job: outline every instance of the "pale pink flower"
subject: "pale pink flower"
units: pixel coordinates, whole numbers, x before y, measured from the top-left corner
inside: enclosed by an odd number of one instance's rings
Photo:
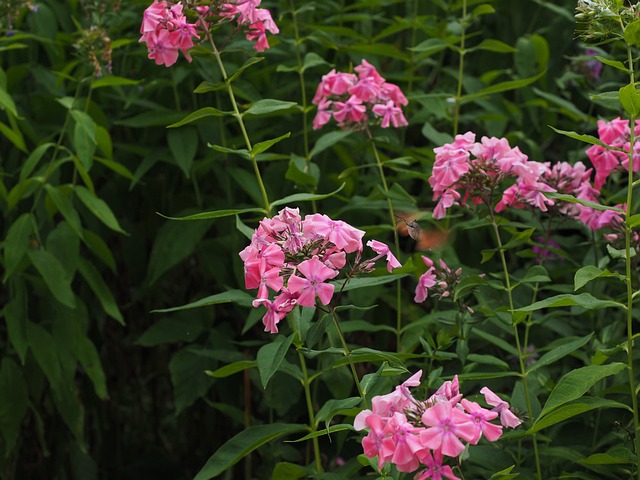
[[[475,429],[475,438],[469,443],[476,444],[483,434],[489,441],[496,441],[502,434],[502,426],[490,423],[490,421],[498,417],[499,413],[494,410],[488,410],[483,408],[475,402],[470,401],[466,399],[462,399],[460,403],[464,409],[468,412],[471,421]]]
[[[374,252],[380,254],[371,261],[374,261],[383,256],[386,256],[387,264],[387,269],[390,274],[394,268],[401,268],[402,266],[390,250],[388,246],[382,242],[374,240],[370,240],[365,244],[374,250]]]
[[[385,104],[380,104],[374,105],[372,109],[373,113],[379,117],[382,117],[381,128],[388,128],[390,123],[396,128],[408,125],[408,123],[403,114],[401,108],[395,106],[395,104],[391,99]]]
[[[499,412],[501,424],[506,427],[515,428],[523,422],[509,410],[509,403],[504,401],[487,387],[483,387],[479,392],[484,395],[486,403],[494,407],[493,411]]]
[[[387,423],[384,430],[387,435],[382,442],[385,450],[390,451],[394,451],[390,461],[395,464],[399,472],[411,472],[416,470],[419,466],[420,462],[415,453],[424,448],[418,435],[423,429],[417,428],[410,424],[403,413],[395,412]]]
[[[436,285],[436,280],[435,269],[431,266],[425,273],[420,276],[415,292],[414,301],[417,303],[421,303],[425,301],[428,296],[428,289]]]
[[[447,402],[439,402],[426,410],[422,416],[422,421],[428,428],[420,433],[420,439],[425,447],[432,449],[439,449],[445,455],[453,457],[457,456],[466,448],[460,439],[470,442],[475,438],[475,430],[473,425],[469,420],[469,415],[453,406]]]
[[[445,477],[450,480],[462,480],[454,474],[450,466],[446,465],[442,465],[443,455],[440,450],[434,450],[432,456],[431,450],[425,449],[419,452],[420,460],[427,468],[417,475],[414,480],[425,480],[429,479],[434,480],[441,480]]]

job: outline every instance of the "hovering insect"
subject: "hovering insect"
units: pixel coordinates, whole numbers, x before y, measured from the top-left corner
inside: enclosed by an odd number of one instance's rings
[[[433,229],[423,229],[417,221],[417,219],[423,216],[423,212],[407,213],[401,212],[402,215],[394,214],[399,221],[397,224],[398,233],[403,236],[408,236],[415,241],[417,250],[431,250],[435,248],[440,248],[447,244],[449,240],[449,232],[445,230]]]

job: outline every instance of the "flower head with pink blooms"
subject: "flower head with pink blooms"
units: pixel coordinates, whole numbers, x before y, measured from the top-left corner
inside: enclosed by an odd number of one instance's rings
[[[338,72],[334,69],[327,74],[323,76],[312,102],[319,107],[313,123],[313,129],[319,129],[326,124],[333,118],[341,129],[359,129],[368,124],[379,122],[382,128],[407,126],[408,123],[403,114],[402,107],[407,105],[408,101],[397,85],[387,82],[377,71],[375,67],[363,59],[361,64],[355,68],[356,73],[348,73]]]
[[[389,271],[402,266],[385,244],[374,240],[367,243],[377,255],[367,260],[362,259],[363,247],[362,238],[365,232],[339,220],[333,220],[324,214],[314,214],[301,217],[298,209],[285,208],[272,218],[264,218],[252,236],[251,243],[239,254],[244,263],[245,285],[247,289],[258,289],[257,298],[253,302],[254,307],[264,306],[268,310],[262,319],[266,331],[278,333],[277,324],[298,305],[305,307],[314,307],[318,301],[323,305],[329,305],[335,292],[335,284],[328,282],[337,277],[343,269],[347,269],[348,276],[371,272],[376,261],[384,257]],[[346,257],[352,253],[356,258],[348,263]],[[272,300],[272,291],[275,296]]]
[[[279,30],[267,9],[257,8],[262,0],[250,0],[212,1],[207,4],[186,1],[156,0],[144,11],[140,32],[142,35],[139,41],[145,43],[149,52],[149,58],[155,60],[157,65],[164,65],[168,67],[176,63],[180,51],[190,63],[191,59],[188,50],[194,46],[194,41],[199,42],[202,34],[213,24],[235,21],[239,30],[244,30],[246,39],[254,42],[254,49],[261,52],[269,48],[266,33],[278,34]],[[188,7],[193,7],[193,17],[198,19],[193,24],[189,22],[183,10]]]
[[[415,479],[442,479],[459,480],[449,465],[445,465],[445,457],[456,458],[470,445],[476,445],[482,437],[491,443],[501,438],[503,427],[515,428],[522,422],[509,409],[509,404],[485,387],[480,392],[484,394],[486,403],[495,408],[486,408],[475,402],[464,399],[459,390],[458,377],[446,382],[430,397],[423,401],[418,400],[410,393],[409,388],[419,386],[422,371],[419,371],[389,394],[373,397],[372,408],[361,411],[354,419],[354,429],[369,431],[362,441],[364,454],[370,458],[378,457],[378,469],[382,470],[389,461],[401,472],[417,472]]]

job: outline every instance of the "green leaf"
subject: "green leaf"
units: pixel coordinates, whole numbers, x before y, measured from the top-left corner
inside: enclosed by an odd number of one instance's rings
[[[624,281],[624,276],[620,274],[616,273],[609,272],[608,270],[602,270],[597,267],[592,265],[588,265],[579,269],[574,276],[574,291],[576,291],[584,286],[591,281],[597,278],[606,277],[613,277],[617,278],[622,281]]]
[[[164,218],[172,220],[180,221],[187,220],[203,220],[210,219],[219,218],[247,213],[251,213],[255,212],[260,213],[266,213],[264,209],[258,208],[249,208],[245,209],[233,209],[221,210],[206,212],[190,215],[183,217],[172,217],[163,215],[159,213],[157,214]]]
[[[301,71],[303,73],[307,70],[314,67],[324,65],[329,65],[327,61],[322,57],[316,53],[312,52],[309,52],[305,55],[302,66]]]
[[[94,155],[97,145],[97,141],[95,124],[92,118],[87,114],[78,110],[73,109],[69,111],[75,122],[73,133],[73,143],[78,158],[86,170],[89,171],[92,165]]]
[[[173,388],[176,416],[206,394],[215,380],[208,376],[204,373],[207,369],[212,367],[212,360],[201,353],[204,347],[196,348],[190,346],[177,352],[172,358],[169,364],[169,369]]]
[[[116,265],[115,260],[108,246],[102,238],[95,233],[85,229],[83,232],[83,241],[90,251],[94,253],[112,272],[116,272]]]
[[[55,145],[54,143],[48,142],[43,144],[42,144],[35,148],[24,163],[20,172],[20,181],[25,180],[33,171],[36,167],[42,157],[47,150]]]
[[[257,363],[262,385],[265,389],[272,376],[276,373],[290,346],[293,340],[294,336],[293,334],[288,337],[282,335],[278,335],[273,342],[266,344],[260,348],[257,354]]]
[[[7,92],[0,83],[0,109],[4,110],[15,117],[19,117],[15,104],[11,96]]]
[[[258,363],[254,360],[242,360],[224,366],[214,371],[205,371],[206,374],[215,378],[224,378],[232,375],[241,371],[248,370],[246,369],[257,367]]]
[[[290,138],[291,132],[289,132],[274,139],[261,142],[254,144],[250,154],[255,157],[255,156],[268,150],[272,146],[277,143],[286,138]]]
[[[352,134],[352,131],[344,131],[340,130],[327,133],[321,136],[315,143],[313,147],[310,152],[309,157],[312,158],[328,148],[343,140]]]
[[[578,295],[566,294],[560,294],[518,309],[515,311],[526,312],[535,311],[547,308],[552,308],[570,306],[577,306],[589,310],[595,310],[613,307],[621,308],[626,310],[627,307],[623,304],[614,301],[606,300],[602,300],[594,297],[588,293],[583,293]]]
[[[481,98],[485,96],[506,91],[518,89],[531,84],[542,78],[546,74],[546,70],[534,76],[522,79],[502,82],[490,86],[473,93],[464,95],[460,100],[461,105]]]
[[[449,44],[440,39],[436,38],[431,38],[423,41],[414,47],[410,47],[409,50],[419,53],[424,57],[432,55],[447,48],[449,48]]]
[[[212,107],[204,107],[188,115],[181,120],[175,123],[168,125],[167,128],[176,128],[210,116],[220,117],[233,115],[233,112],[225,112]]]
[[[71,280],[68,276],[59,260],[50,253],[42,249],[34,250],[32,249],[28,251],[28,255],[33,265],[40,274],[44,281],[56,300],[72,309],[76,309],[76,304],[75,297],[71,288]]]
[[[474,19],[482,15],[491,14],[495,13],[495,10],[493,6],[489,4],[481,4],[476,7],[473,11],[471,15],[472,18]]]
[[[298,106],[296,102],[283,101],[272,99],[264,99],[254,102],[242,115],[243,117],[248,116],[260,116],[292,109],[293,108]]]
[[[275,201],[271,203],[270,208],[272,209],[277,206],[283,205],[287,205],[295,202],[310,201],[325,199],[335,195],[339,192],[346,186],[344,182],[339,188],[332,192],[325,194],[314,194],[302,193],[290,195],[281,199]]]
[[[541,357],[528,369],[527,374],[531,373],[537,369],[555,362],[560,359],[578,350],[589,342],[593,336],[593,332],[588,335],[574,340],[571,340],[553,349],[546,353]]]
[[[628,68],[621,62],[616,60],[612,60],[601,56],[594,56],[594,58],[600,62],[607,65],[617,69],[623,72],[628,75],[630,72]]]
[[[233,73],[227,80],[229,84],[230,84],[240,76],[247,68],[260,62],[266,58],[264,57],[251,57],[246,60],[244,64]]]
[[[5,273],[3,279],[5,283],[21,262],[29,247],[29,241],[30,237],[33,232],[33,227],[35,219],[31,213],[24,213],[14,221],[9,229],[3,246],[4,258],[4,263]]]
[[[622,363],[612,363],[605,365],[592,365],[576,369],[569,372],[561,378],[551,393],[538,417],[538,421],[546,415],[558,407],[581,397],[598,381],[608,376],[618,374],[626,368],[626,365]]]
[[[25,290],[22,285],[19,285],[10,302],[5,305],[2,311],[2,315],[6,321],[8,336],[10,341],[17,353],[22,365],[24,365],[28,348],[27,331],[27,300]]]
[[[247,428],[236,435],[219,448],[209,459],[193,480],[208,480],[216,477],[230,468],[254,450],[267,443],[282,436],[297,432],[304,431],[309,427],[299,424],[290,424],[273,423],[265,425],[257,425]]]
[[[75,186],[75,192],[81,201],[89,210],[89,211],[108,227],[114,231],[128,235],[120,226],[116,218],[106,202],[105,202],[93,194],[83,186]]]
[[[548,126],[557,133],[580,141],[586,143],[594,145],[599,145],[606,148],[613,150],[621,150],[619,149],[613,148],[605,144],[599,139],[591,135],[579,134],[573,131],[560,130],[552,126]],[[575,197],[569,195],[563,194],[555,194],[560,196],[556,197],[566,201],[572,201],[568,199],[569,198],[575,199]],[[600,205],[593,202],[589,202],[595,205]],[[557,198],[553,196],[547,195],[551,198]],[[563,197],[569,197],[567,198],[562,198]],[[579,202],[573,202],[576,203],[581,203]]]
[[[152,311],[152,313],[164,313],[177,311],[224,303],[235,303],[244,306],[250,306],[254,298],[247,293],[241,290],[229,290],[229,291],[206,297],[197,301],[182,306],[163,309],[157,309]]]
[[[203,332],[204,327],[200,319],[192,316],[188,316],[183,318],[162,318],[152,325],[136,340],[135,344],[147,347],[151,347],[167,343],[182,342],[193,342]]]
[[[79,215],[74,206],[70,197],[67,193],[69,189],[61,186],[55,187],[49,184],[45,184],[44,188],[53,202],[74,232],[82,239],[83,237],[83,231]]]
[[[95,346],[89,338],[83,336],[79,340],[73,347],[74,353],[80,364],[92,383],[97,397],[103,400],[108,400],[108,392],[106,382],[106,377],[102,365],[99,354]]]
[[[186,127],[178,129],[173,129],[168,132],[167,139],[169,148],[177,164],[184,174],[187,179],[190,178],[191,170],[198,146],[198,134],[196,129],[192,127]]]
[[[109,288],[98,271],[93,265],[83,258],[80,258],[78,265],[78,269],[91,289],[96,295],[104,311],[111,317],[123,325],[125,324],[124,320],[116,302]]]
[[[91,88],[94,89],[107,87],[124,86],[132,86],[137,85],[142,81],[116,76],[110,75],[95,79],[91,83]]]
[[[329,427],[325,429],[315,431],[308,434],[300,438],[294,439],[296,440],[284,441],[287,443],[295,443],[305,441],[322,436],[329,435],[336,432],[349,430],[354,431],[353,425],[349,424],[337,424]]]
[[[583,397],[555,408],[544,415],[544,417],[539,417],[527,434],[531,434],[580,414],[594,409],[605,408],[619,408],[629,410],[631,409],[626,405],[612,400],[596,397]]]
[[[311,469],[295,464],[287,462],[280,462],[276,464],[271,475],[271,480],[299,480],[307,477],[312,474]]]
[[[28,410],[29,398],[26,384],[21,370],[15,362],[8,357],[4,357],[0,365],[0,431],[4,440],[4,448],[5,458],[9,457],[15,446],[19,436],[22,422]]]
[[[500,53],[512,53],[517,51],[517,49],[501,41],[493,39],[484,39],[481,43],[474,47],[467,49],[467,52],[478,50],[482,50],[495,52]]]
[[[617,207],[607,206],[597,203],[580,199],[577,198],[571,195],[552,192],[541,192],[549,198],[564,201],[571,203],[576,203],[600,211],[613,211],[622,214],[626,213],[623,210]]]
[[[619,93],[619,100],[621,104],[627,113],[635,118],[640,117],[640,92],[636,88],[635,84],[629,84],[625,86],[620,88]]]
[[[624,26],[624,39],[628,46],[640,46],[640,20],[636,20]]]
[[[392,282],[410,275],[408,274],[386,274],[380,276],[358,277],[349,279],[346,285],[342,290],[347,291],[362,288],[368,288]],[[329,282],[336,285],[336,290],[341,289],[344,282],[344,280]]]
[[[317,427],[323,421],[329,426],[333,418],[339,411],[352,408],[358,405],[362,401],[362,397],[352,397],[344,399],[331,399],[327,401],[317,413],[315,418]]]

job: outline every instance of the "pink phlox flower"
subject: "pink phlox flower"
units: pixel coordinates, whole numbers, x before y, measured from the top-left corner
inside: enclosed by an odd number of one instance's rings
[[[395,450],[385,445],[385,440],[389,435],[385,428],[387,424],[388,420],[378,415],[369,415],[366,419],[366,426],[370,428],[368,435],[363,438],[362,443],[364,454],[370,458],[378,457],[378,469],[382,470],[386,462],[392,458]]]
[[[419,455],[421,461],[427,468],[419,473],[414,480],[425,480],[429,479],[434,480],[441,480],[445,477],[450,480],[462,480],[454,474],[450,466],[446,465],[442,465],[443,455],[440,450],[434,450],[432,455],[431,451],[425,448]]]
[[[396,128],[408,125],[408,123],[404,116],[401,108],[395,106],[394,101],[390,100],[385,104],[374,105],[372,109],[373,113],[379,117],[382,117],[381,128],[388,128],[390,123]]]
[[[387,264],[387,269],[390,274],[394,268],[401,268],[402,266],[400,263],[390,250],[388,246],[382,242],[375,240],[370,240],[365,244],[374,250],[378,255],[378,256],[371,260],[374,261],[382,257],[382,256],[386,256]]]
[[[390,100],[396,105],[400,105],[404,106],[408,105],[408,100],[401,90],[397,85],[385,82],[381,86],[381,90],[379,96],[381,100],[386,101]]]
[[[390,461],[397,466],[398,471],[405,472],[411,472],[416,470],[419,466],[420,462],[416,454],[419,450],[423,449],[418,433],[423,429],[415,427],[408,421],[404,414],[396,412],[387,423],[384,430],[387,435],[382,442],[383,448],[388,451],[394,451]]]
[[[265,26],[261,22],[257,22],[250,25],[249,30],[245,36],[246,39],[250,41],[255,41],[254,47],[256,51],[261,52],[269,48],[268,39],[267,41]]]
[[[381,92],[381,84],[372,76],[370,77],[360,77],[357,83],[356,83],[348,89],[349,94],[355,96],[363,102],[376,102]]]
[[[460,403],[468,413],[475,428],[476,437],[469,443],[476,444],[483,434],[489,441],[496,441],[502,434],[502,426],[490,423],[490,421],[498,417],[499,413],[496,411],[485,409],[475,402],[470,401],[466,399],[462,399]]]
[[[312,214],[305,217],[303,228],[304,235],[311,239],[319,237],[324,238],[325,241],[333,243],[338,249],[342,249],[347,253],[351,253],[363,250],[362,241],[365,232],[354,227],[340,220],[335,221],[323,214]]]
[[[148,58],[154,60],[157,65],[165,65],[167,68],[177,62],[179,48],[171,42],[170,33],[168,30],[164,29],[157,32],[150,32],[143,35],[140,40],[146,42],[148,50]]]
[[[436,278],[435,271],[434,267],[430,267],[425,273],[421,275],[419,279],[418,284],[415,291],[414,302],[419,303],[424,302],[428,296],[428,289],[436,285]]]
[[[431,427],[420,432],[420,439],[425,447],[432,449],[440,449],[445,456],[456,457],[466,448],[461,441],[471,442],[475,437],[475,429],[468,414],[454,407],[449,402],[438,402],[426,410],[422,416],[422,423],[428,427]]]
[[[332,112],[329,108],[333,102],[329,101],[323,100],[318,107],[318,109],[313,121],[313,129],[317,130],[321,128],[331,120],[332,116]]]
[[[357,81],[357,76],[353,74],[338,72],[333,68],[330,72],[323,76],[321,81],[312,100],[312,104],[321,104],[321,102],[326,101],[328,96],[340,96],[347,92]]]
[[[460,194],[455,190],[451,188],[447,188],[442,194],[438,203],[434,209],[433,214],[433,218],[438,219],[444,218],[446,215],[446,209],[449,208],[455,204],[457,204],[460,198]]]
[[[429,182],[434,191],[434,199],[437,199],[436,195],[444,191],[453,185],[465,174],[471,169],[470,158],[470,154],[468,149],[457,147],[453,144],[449,144],[442,147],[436,148],[436,160],[433,166],[432,173]]]
[[[603,120],[598,120],[598,135],[601,141],[606,144],[612,146],[620,146],[628,139],[630,132],[629,124],[628,120],[618,117],[608,122]]]
[[[492,411],[498,412],[500,416],[500,421],[503,426],[513,428],[515,428],[523,422],[519,418],[510,411],[508,402],[504,401],[487,387],[483,387],[479,392],[484,395],[485,401],[490,405],[494,407]]]
[[[624,221],[618,212],[611,210],[600,211],[590,207],[580,206],[581,212],[579,216],[579,220],[592,230],[595,231],[604,228],[612,228]]]
[[[428,404],[433,404],[437,402],[447,402],[452,405],[456,405],[462,397],[459,390],[459,382],[458,377],[456,374],[451,381],[445,381],[431,397],[427,401]]]
[[[143,12],[143,21],[141,25],[140,32],[141,33],[155,32],[162,22],[166,21],[168,6],[167,1],[155,1]]]
[[[361,99],[353,95],[345,102],[337,101],[333,104],[335,108],[333,116],[338,123],[343,124],[347,122],[361,123],[365,119],[366,113],[366,106],[363,104]]]
[[[594,180],[594,187],[599,191],[605,183],[610,174],[617,168],[619,167],[621,162],[626,156],[624,152],[612,151],[599,145],[593,145],[586,150],[586,153],[592,164],[596,172]]]
[[[276,292],[279,292],[283,286],[284,278],[280,275],[281,267],[276,267],[268,268],[266,262],[261,262],[261,271],[259,288],[257,296],[260,299],[269,297],[269,292],[268,288],[270,288]]]
[[[262,320],[265,327],[265,331],[273,334],[278,332],[277,324],[296,306],[296,300],[287,289],[285,289],[272,301],[267,298],[260,298],[253,300],[252,304],[255,309],[262,304],[268,309]]]
[[[366,59],[362,59],[361,64],[355,67],[354,69],[358,74],[359,78],[373,78],[374,81],[378,83],[382,83],[386,80],[379,74],[375,66],[369,63]]]
[[[342,268],[346,265],[346,255],[345,251],[335,248],[331,250],[327,250],[322,258],[322,262],[328,267],[333,269],[338,270]]]
[[[229,6],[228,10],[233,10],[238,16],[237,23],[240,25],[245,25],[254,24],[259,21],[257,10],[262,0],[237,0],[234,2],[229,2],[227,5]]]
[[[317,296],[323,305],[327,305],[330,301],[333,295],[334,289],[334,285],[324,282],[338,275],[338,271],[329,268],[320,261],[317,256],[313,256],[312,258],[304,261],[298,265],[297,269],[305,278],[293,275],[288,279],[288,287],[291,293],[299,295],[298,300],[298,304],[302,306],[313,307]]]

